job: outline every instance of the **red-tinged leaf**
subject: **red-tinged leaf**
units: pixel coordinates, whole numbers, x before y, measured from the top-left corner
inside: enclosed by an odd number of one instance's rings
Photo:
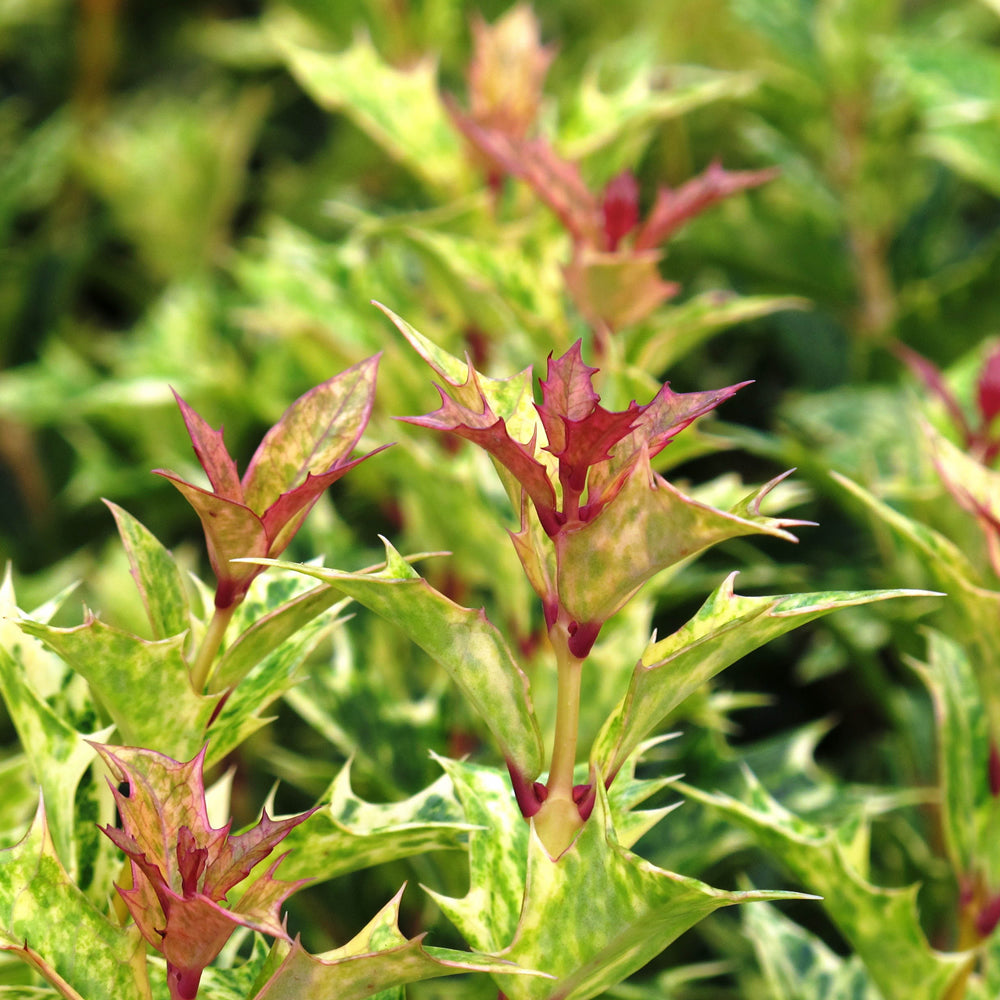
[[[187,828],[199,843],[214,838],[214,850],[226,838],[227,830],[213,831],[208,820],[202,775],[205,747],[189,762],[179,762],[153,751],[105,746],[94,743],[95,748],[119,782],[126,781],[129,787],[127,796],[115,790],[115,796],[124,829],[108,835],[117,842],[126,836],[136,845],[126,853],[138,852],[144,854],[151,863],[158,866],[165,880],[175,890],[180,891],[182,881],[176,858],[177,836],[181,828]]]
[[[580,342],[578,341],[558,360],[549,359],[547,379],[541,381],[543,402],[536,406],[549,440],[546,449],[559,459],[560,479],[564,488],[564,513],[575,515],[576,510],[570,510],[586,485],[589,467],[608,459],[611,448],[632,429],[640,409],[633,401],[626,411],[612,413],[598,405],[600,398],[593,388],[592,377],[598,370],[582,362]]]
[[[231,888],[247,877],[256,865],[268,856],[289,831],[307,818],[311,812],[276,820],[270,818],[265,811],[257,825],[241,834],[226,837],[212,860],[211,868],[206,874],[202,891],[216,899],[224,898]],[[246,912],[247,898],[245,894],[241,901],[241,912]]]
[[[261,567],[248,564],[231,563],[230,559],[268,556],[269,540],[265,528],[259,517],[246,506],[202,489],[165,470],[153,470],[156,474],[168,479],[185,497],[198,515],[203,527],[210,562],[218,581],[216,604],[223,608],[241,601],[253,579],[262,571]]]
[[[237,468],[223,441],[223,429],[214,430],[175,392],[173,393],[180,409],[196,455],[208,477],[215,493],[241,503],[243,499],[243,490]]]
[[[639,186],[633,174],[627,169],[607,183],[604,191],[601,205],[604,224],[604,231],[607,251],[614,252],[621,240],[635,228],[639,220]]]
[[[903,344],[896,344],[895,351],[898,356],[937,398],[945,407],[952,420],[967,442],[972,438],[972,431],[957,399],[945,382],[942,372],[930,361]]]
[[[564,270],[566,283],[575,304],[583,316],[592,324],[605,325],[612,331],[624,329],[644,319],[680,290],[678,283],[664,281],[660,275],[659,266],[661,254],[658,250],[637,251],[620,249],[613,253],[603,252],[579,245],[570,263]]]
[[[533,455],[535,444],[534,440],[524,444],[513,439],[507,430],[505,421],[494,414],[481,392],[482,411],[477,412],[454,401],[440,387],[436,386],[443,402],[441,408],[426,416],[401,418],[406,422],[434,429],[452,432],[480,446],[512,473],[532,500],[547,531],[556,528],[555,515],[556,500],[554,488],[548,477],[546,469]]]
[[[243,482],[247,506],[261,515],[285,493],[304,484],[308,476],[328,473],[343,464],[359,440],[368,422],[372,409],[379,354],[357,364],[307,392],[292,404],[263,438],[246,471]]]
[[[547,142],[541,139],[514,139],[497,130],[482,126],[451,102],[446,101],[451,117],[461,132],[499,173],[509,174],[527,183],[558,217],[575,242],[599,248],[603,242],[603,216],[597,199],[587,187],[577,166],[561,158]]]
[[[675,393],[668,383],[664,384],[650,403],[645,408],[637,421],[633,435],[622,441],[615,451],[616,458],[621,454],[623,461],[627,452],[634,453],[645,447],[654,458],[678,433],[686,428],[697,418],[709,412],[731,397],[742,388],[753,383],[747,381],[720,389],[688,393]]]
[[[310,882],[310,878],[289,881],[279,880],[274,877],[275,872],[287,855],[279,856],[261,877],[252,882],[240,898],[230,908],[231,912],[238,915],[240,924],[274,937],[287,938],[284,919],[280,915],[281,906],[297,890]],[[302,821],[303,817],[295,817],[296,822]]]
[[[697,419],[715,408],[751,382],[745,382],[717,390],[689,393],[675,393],[668,383],[664,384],[650,403],[643,407],[633,424],[632,431],[614,446],[610,460],[592,468],[588,482],[588,502],[584,511],[585,519],[590,519],[617,494],[628,471],[644,450],[652,458],[665,448],[675,436]]]
[[[729,511],[718,510],[681,493],[675,486],[653,473],[645,456],[630,467],[619,493],[592,521],[555,536],[558,557],[560,605],[580,627],[600,626],[626,603],[639,587],[658,572],[720,542],[745,535],[765,534],[793,541],[797,540],[785,529],[802,522],[762,516],[759,511],[759,501],[774,484],[769,484]]]
[[[524,137],[535,120],[541,99],[543,82],[555,53],[553,47],[541,45],[538,21],[530,7],[518,3],[490,26],[478,15],[472,19],[473,56],[468,69],[469,98],[472,118],[479,123],[514,137]]]
[[[594,411],[585,421],[564,421],[563,435],[565,442],[562,451],[556,453],[560,463],[560,476],[565,486],[579,495],[587,483],[590,468],[609,459],[611,450],[623,437],[629,434],[642,408],[632,401],[628,410],[619,412],[610,412],[599,406]]]
[[[266,434],[253,457],[242,482],[222,440],[222,431],[214,431],[178,396],[178,403],[199,459],[209,477],[213,491],[202,489],[165,470],[153,470],[173,482],[195,509],[203,525],[211,563],[218,580],[215,601],[217,608],[230,608],[243,600],[250,584],[263,569],[248,564],[232,566],[231,559],[276,556],[282,554],[322,491],[360,461],[348,459],[369,421],[379,356],[375,356],[355,365],[301,396]]]
[[[249,875],[254,866],[267,857],[288,831],[310,814],[273,821],[265,813],[257,826],[241,835],[229,836],[230,825],[215,830],[208,821],[203,772],[205,748],[189,762],[181,763],[150,750],[94,745],[118,781],[128,782],[127,795],[112,786],[123,828],[104,827],[103,832],[131,859],[133,887],[118,891],[145,939],[166,957],[171,1000],[194,1000],[203,968],[216,957],[237,925],[287,939],[280,915],[280,906],[303,882],[280,882],[273,877],[281,858],[249,886],[235,905],[227,904],[227,893]]]
[[[281,555],[301,526],[305,518],[324,491],[331,485],[356,466],[390,445],[385,445],[359,458],[345,462],[326,473],[309,475],[301,485],[283,494],[263,513],[262,522],[268,541],[267,556],[273,559]],[[247,553],[247,557],[253,557],[257,553]]]
[[[536,407],[545,422],[547,417],[556,414],[569,420],[582,420],[592,413],[601,398],[593,388],[592,377],[599,369],[588,366],[582,360],[581,343],[578,339],[560,358],[554,360],[549,356],[546,379],[540,381],[542,392],[542,403]],[[549,443],[561,448],[561,443],[554,439],[546,423],[546,431],[549,436]]]
[[[989,426],[1000,412],[1000,347],[996,347],[989,355],[981,371],[977,384],[977,404],[985,429]]]
[[[205,897],[195,896],[188,899],[180,898],[173,902],[160,948],[167,962],[167,980],[172,1000],[195,1000],[203,970],[215,959],[230,936],[243,922]]]
[[[713,162],[704,172],[676,189],[662,188],[659,193],[649,216],[636,233],[634,246],[636,250],[650,249],[658,246],[691,218],[699,214],[713,204],[743,190],[763,184],[777,176],[778,171],[774,168],[755,171],[728,172],[717,162]]]

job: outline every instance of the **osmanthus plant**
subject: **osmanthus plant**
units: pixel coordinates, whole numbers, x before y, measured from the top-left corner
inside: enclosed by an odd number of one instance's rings
[[[647,402],[606,409],[579,343],[550,361],[535,404],[531,371],[495,379],[441,350],[398,317],[389,316],[440,380],[441,408],[408,422],[471,440],[491,456],[515,511],[512,544],[538,601],[553,655],[557,708],[553,732],[543,736],[516,648],[481,610],[463,607],[429,585],[387,541],[385,564],[358,573],[276,560],[323,488],[350,467],[371,412],[376,358],[360,363],[301,397],[268,433],[241,479],[220,435],[182,402],[182,413],[209,488],[169,476],[191,501],[204,526],[216,586],[186,585],[171,554],[126,511],[112,507],[148,620],[150,639],[107,625],[88,612],[83,626],[51,625],[57,601],[24,616],[9,577],[0,593],[0,689],[42,795],[30,830],[0,854],[0,947],[38,972],[51,994],[68,998],[298,1000],[400,1000],[405,983],[461,973],[486,973],[509,1000],[587,1000],[627,978],[698,921],[722,906],[796,896],[786,891],[729,891],[656,867],[631,849],[669,811],[638,808],[671,779],[637,778],[635,765],[669,713],[717,673],[756,646],[833,610],[915,591],[867,591],[743,597],[727,577],[685,626],[648,644],[583,761],[578,751],[579,719],[605,626],[653,576],[724,540],[760,534],[791,540],[795,521],[760,513],[770,483],[725,511],[694,499],[654,471],[653,460],[685,427],[729,398],[740,386],[679,395],[665,384]],[[353,796],[347,769],[304,814],[270,818],[233,835],[226,789],[206,788],[204,774],[267,723],[262,713],[295,685],[318,639],[340,627],[347,597],[395,624],[447,670],[495,739],[506,768],[441,758],[442,780],[406,802],[374,807]],[[303,883],[442,848],[467,850],[471,885],[461,899],[428,890],[473,951],[442,950],[400,933],[398,893],[353,940],[333,951],[311,956],[285,929],[280,906]],[[914,928],[890,912],[900,950]],[[823,890],[842,903],[844,885],[830,878]],[[601,902],[585,910],[565,905],[581,895]],[[248,933],[254,938],[248,955],[238,943]],[[280,841],[288,857],[270,859]]]
[[[36,995],[82,1000],[108,996],[128,1000],[186,1000],[207,996],[284,1000],[327,997],[361,1000],[412,981],[475,971],[522,974],[510,961],[424,946],[420,935],[408,940],[398,928],[399,893],[345,946],[314,957],[287,933],[280,911],[283,901],[305,882],[414,853],[414,818],[403,808],[398,830],[380,831],[372,848],[369,825],[350,818],[358,803],[339,780],[310,812],[273,820],[265,812],[256,826],[232,835],[226,782],[206,790],[203,768],[220,762],[267,721],[259,714],[298,681],[302,664],[321,636],[340,626],[338,595],[328,587],[308,588],[299,574],[269,573],[231,558],[281,552],[323,488],[358,461],[348,458],[368,422],[374,388],[375,358],[350,368],[300,398],[266,436],[242,482],[217,433],[182,403],[185,422],[212,489],[174,480],[188,495],[204,524],[217,586],[185,586],[174,558],[147,529],[120,508],[112,506],[153,638],[145,638],[105,624],[88,612],[83,626],[61,629],[50,624],[58,599],[28,614],[20,611],[9,572],[0,591],[0,690],[41,796],[30,829],[0,853],[0,951],[27,963],[49,986]],[[307,831],[296,852],[311,871],[291,881],[277,878],[271,851],[295,828]],[[468,828],[457,818],[427,825],[417,842],[424,849],[452,847]],[[249,960],[216,962],[236,930],[257,934]],[[3,804],[5,821],[21,806],[14,781]],[[147,958],[147,947],[161,954],[165,969]],[[122,746],[105,742],[116,729]]]
[[[725,539],[757,534],[794,539],[787,529],[802,522],[764,516],[759,506],[773,484],[752,492],[730,510],[717,509],[688,496],[653,470],[651,461],[683,428],[733,394],[739,387],[681,395],[664,385],[647,404],[632,403],[621,413],[604,409],[579,344],[549,363],[540,402],[534,403],[531,369],[507,379],[494,379],[440,349],[386,309],[394,323],[440,379],[441,408],[407,421],[469,439],[490,453],[520,524],[510,535],[529,580],[541,601],[558,686],[555,730],[543,740],[526,676],[502,632],[479,610],[462,607],[432,587],[386,542],[387,562],[377,570],[353,573],[307,565],[268,562],[324,582],[396,625],[446,669],[495,738],[509,775],[465,762],[443,761],[469,821],[470,887],[465,898],[434,897],[473,948],[555,978],[495,976],[503,996],[511,998],[593,998],[640,968],[687,928],[721,906],[790,895],[756,890],[730,893],[655,867],[629,850],[666,812],[635,809],[666,781],[636,779],[634,764],[665,718],[684,698],[746,653],[787,631],[839,608],[916,592],[868,591],[749,597],[736,595],[731,576],[720,585],[692,620],[668,637],[650,640],[618,705],[606,720],[583,763],[578,754],[578,715],[588,684],[588,660],[606,622],[654,575]],[[583,915],[565,900],[581,895],[601,901]]]

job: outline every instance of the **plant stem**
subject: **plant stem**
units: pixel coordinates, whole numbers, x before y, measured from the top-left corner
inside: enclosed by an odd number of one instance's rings
[[[557,706],[553,749],[547,785],[547,796],[534,820],[537,834],[552,857],[557,857],[570,846],[583,821],[573,795],[578,732],[582,669],[583,661],[572,654],[569,648],[569,634],[566,622],[560,618],[551,627],[549,634],[557,659]]]
[[[564,625],[558,620],[549,632],[557,658],[557,700],[555,730],[552,756],[547,787],[549,797],[556,795],[572,798],[579,719],[579,707],[581,688],[582,662],[570,652],[568,644],[569,636]]]
[[[216,607],[213,615],[202,641],[201,646],[191,667],[191,684],[196,693],[203,694],[226,630],[237,605],[234,604],[224,608]]]

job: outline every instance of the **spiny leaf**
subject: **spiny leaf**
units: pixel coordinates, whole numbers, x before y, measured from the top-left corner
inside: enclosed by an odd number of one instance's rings
[[[49,980],[57,989],[66,982],[76,993],[61,991],[68,998],[114,997],[123,1000],[145,1000],[149,995],[145,977],[142,939],[132,928],[124,930],[112,925],[88,901],[68,877],[54,851],[41,802],[34,823],[22,841],[12,848],[0,852],[0,949],[14,951],[44,974],[49,969],[55,974]]]
[[[715,809],[750,832],[758,844],[780,861],[808,890],[822,895],[824,908],[865,965],[871,978],[887,1000],[940,1000],[966,974],[975,958],[971,953],[944,954],[929,947],[917,915],[917,886],[901,889],[883,889],[869,883],[858,869],[858,863],[867,866],[867,856],[856,849],[866,842],[867,825],[862,821],[850,821],[837,828],[823,828],[794,816],[772,798],[747,771],[748,788],[745,802],[720,793],[710,794],[680,783],[676,786],[688,796]]]
[[[290,852],[282,870],[286,877],[309,877],[316,880],[326,880],[353,871],[432,850],[460,849],[472,827],[465,821],[451,788],[451,781],[445,775],[415,796],[397,803],[375,804],[364,801],[355,795],[350,784],[350,763],[340,772],[314,812],[288,836],[284,845]]]
[[[501,970],[532,975],[531,970],[520,970],[492,956],[466,953],[424,946],[420,937],[407,940],[397,927],[401,890],[356,937],[341,948],[318,956],[308,955],[297,940],[290,948],[278,946],[265,973],[270,973],[260,990],[253,995],[253,1000],[364,1000],[398,985],[467,972],[496,972]]]
[[[137,746],[157,746],[177,756],[191,756],[203,742],[206,727],[219,699],[199,696],[192,691],[187,666],[182,654],[184,635],[150,642],[89,617],[84,625],[68,629],[59,628],[28,621],[20,623],[23,630],[41,640],[87,680],[96,697],[106,708],[124,741]]]
[[[562,607],[579,623],[604,622],[621,607],[639,587],[659,571],[724,540],[749,534],[766,534],[792,541],[796,540],[785,528],[802,522],[762,517],[745,504],[728,513],[689,498],[667,481],[652,472],[647,456],[636,462],[617,497],[592,520],[554,537],[561,568],[559,590]]]
[[[499,771],[470,763],[437,758],[453,783],[471,829],[469,835],[470,888],[466,896],[460,899],[445,897],[424,887],[473,948],[483,952],[498,953],[511,941],[517,926],[526,872],[529,829],[516,802],[507,778]]]
[[[177,397],[196,452],[213,486],[210,492],[166,470],[153,470],[174,484],[198,514],[204,530],[209,557],[218,582],[215,600],[217,608],[230,608],[242,602],[253,579],[263,571],[257,563],[232,564],[234,559],[281,555],[322,492],[371,454],[352,460],[347,459],[364,430],[370,417],[378,359],[376,355],[338,374],[297,399],[263,438],[242,480],[237,479],[236,467],[222,442],[221,431],[213,431],[181,398]]]
[[[531,704],[528,682],[496,627],[487,619],[484,612],[461,607],[430,586],[399,555],[386,540],[387,566],[376,572],[351,573],[290,563],[270,563],[320,579],[403,629],[406,634],[446,670],[484,720],[498,742],[503,754],[530,782],[542,768],[542,746],[539,728]]]
[[[826,592],[793,595],[746,597],[734,593],[735,572],[713,592],[693,618],[673,634],[649,645],[636,666],[627,693],[597,736],[591,753],[594,765],[612,778],[632,752],[681,701],[722,670],[756,648],[801,625],[841,608],[899,597],[922,595],[920,591],[882,591]]]
[[[58,855],[72,877],[79,877],[78,856],[80,849],[76,826],[76,795],[81,778],[94,759],[94,754],[84,741],[84,736],[50,707],[37,688],[37,678],[30,661],[52,656],[41,644],[21,632],[12,579],[8,570],[0,589],[0,694],[47,805],[49,829]],[[101,739],[109,734],[110,729],[86,735]]]
[[[104,827],[103,831],[131,860],[131,887],[118,890],[147,943],[165,955],[171,1000],[194,1000],[203,970],[217,955],[236,927],[243,926],[274,936],[288,938],[279,914],[282,903],[301,883],[278,881],[273,875],[281,859],[251,881],[234,903],[227,896],[307,814],[273,821],[265,812],[257,826],[233,836],[228,825],[214,829],[208,820],[203,773],[205,749],[185,764],[148,750],[94,745],[118,781],[128,782],[128,795],[112,788],[122,821],[122,828]]]
[[[614,479],[638,460],[638,456],[645,450],[651,460],[660,453],[677,435],[694,421],[717,407],[749,383],[741,383],[721,389],[689,393],[675,393],[668,383],[662,386],[651,401],[640,408],[629,434],[615,444],[609,462],[595,465],[588,479],[588,511],[593,497],[608,500],[615,494],[611,485]]]
[[[575,101],[567,110],[566,119],[560,130],[560,148],[569,158],[577,160],[619,147],[633,148],[629,140],[635,134],[645,134],[658,122],[677,117],[711,102],[744,96],[753,90],[756,79],[749,73],[700,72],[696,80],[678,82],[666,88],[661,87],[657,66],[636,60],[633,71],[614,89],[608,89],[596,64],[586,69],[573,93]]]
[[[298,44],[294,38],[294,25],[288,17],[274,16],[269,21],[270,31],[292,73],[304,89],[324,108],[330,111],[342,111],[388,153],[428,186],[441,190],[454,191],[467,186],[468,169],[459,138],[450,126],[438,96],[436,64],[427,58],[408,70],[397,70],[383,61],[367,37],[358,35],[349,49],[339,53],[317,51]]]
[[[555,975],[557,983],[493,975],[504,994],[514,1000],[586,1000],[605,991],[642,967],[685,930],[719,907],[757,900],[788,898],[793,893],[723,892],[697,881],[658,869],[620,846],[612,823],[608,800],[600,782],[596,808],[571,847],[554,862],[533,832],[528,833],[510,794],[477,808],[480,789],[489,786],[486,771],[453,762],[446,765],[466,803],[476,810],[467,817],[484,825],[470,836],[470,893],[461,901],[434,896],[446,914],[475,946],[494,948],[508,939],[497,955]],[[513,897],[497,915],[486,901]],[[579,907],[566,905],[568,899],[588,903],[586,920],[581,921]],[[523,887],[523,902],[517,906],[518,886]]]
[[[445,382],[449,398],[460,407],[479,414],[489,411],[502,421],[512,442],[530,442],[537,436],[538,419],[533,402],[532,372],[530,368],[506,379],[493,379],[475,370],[470,360],[462,361],[443,350],[382,304],[375,302],[376,306],[389,318],[414,349]],[[503,465],[498,463],[496,468],[515,507],[519,507],[521,487]],[[531,450],[527,454],[544,465],[556,463],[543,450]]]
[[[114,516],[121,538],[127,552],[132,574],[146,610],[154,639],[162,639],[182,633],[189,627],[188,608],[180,573],[172,556],[149,530],[122,508],[109,501],[104,501]]]

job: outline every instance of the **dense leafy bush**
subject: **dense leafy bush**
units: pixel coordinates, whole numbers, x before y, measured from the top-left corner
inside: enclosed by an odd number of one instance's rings
[[[1000,479],[1000,354],[994,340],[1000,308],[1000,9],[993,0],[720,0],[523,5],[426,3],[121,4],[113,0],[0,3],[0,330],[0,542],[11,565],[0,592],[0,695],[5,706],[0,811],[0,996],[14,998],[587,998],[994,998],[1000,990]]]

